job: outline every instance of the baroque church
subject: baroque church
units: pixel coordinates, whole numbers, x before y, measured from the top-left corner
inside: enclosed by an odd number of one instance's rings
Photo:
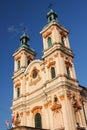
[[[41,60],[35,58],[36,54],[36,52],[30,47],[29,40],[29,36],[28,36],[25,31],[22,36],[20,38],[20,45],[13,55],[14,59],[14,71],[12,79],[13,79],[13,97],[11,109],[12,111],[12,126],[11,130],[23,130],[38,129],[61,130],[87,130],[87,88],[80,85],[76,76],[74,65],[74,56],[72,50],[71,50],[69,41],[68,37],[69,31],[64,27],[60,25],[57,19],[57,15],[55,11],[51,8],[47,14],[47,23],[43,28],[40,33],[42,37],[43,43],[43,54],[41,58]]]

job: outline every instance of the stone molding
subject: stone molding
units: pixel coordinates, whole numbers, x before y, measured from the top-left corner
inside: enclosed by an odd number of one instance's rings
[[[32,108],[31,112],[34,113],[34,111],[38,111],[42,109],[42,106],[36,106]]]

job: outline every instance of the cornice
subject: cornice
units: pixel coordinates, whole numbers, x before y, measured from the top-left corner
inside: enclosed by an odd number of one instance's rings
[[[54,21],[52,22],[51,23],[46,25],[42,30],[40,33],[41,34],[43,34],[45,32],[50,28],[52,27],[50,26],[56,26],[60,29],[66,32],[67,33],[69,33],[69,31],[62,26],[57,22]]]
[[[44,58],[45,58],[50,55],[54,53],[52,52],[59,51],[73,58],[74,56],[71,49],[70,49],[66,47],[62,47],[57,45],[61,43],[55,43],[49,48],[45,49],[43,53],[45,54],[41,57]],[[55,47],[55,45],[56,45],[56,46]]]
[[[15,71],[12,77],[12,80],[14,80],[14,79],[22,74],[24,74],[24,73],[26,69],[26,67],[21,67],[19,70]]]

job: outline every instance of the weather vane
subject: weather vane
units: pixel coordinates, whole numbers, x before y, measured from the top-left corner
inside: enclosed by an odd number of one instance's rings
[[[48,9],[52,9],[52,4],[50,3],[48,7],[50,8]]]
[[[28,32],[27,31],[26,27],[24,27],[23,30],[24,33]]]

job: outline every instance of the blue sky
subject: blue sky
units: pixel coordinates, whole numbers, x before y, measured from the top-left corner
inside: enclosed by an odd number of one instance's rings
[[[76,73],[80,85],[87,86],[87,35],[87,0],[0,0],[0,76],[0,90],[1,88],[0,95],[0,130],[5,130],[6,128],[5,124],[5,120],[7,120],[11,123],[11,113],[10,108],[12,104],[13,90],[13,85],[12,78],[14,67],[13,58],[12,56],[15,51],[19,46],[20,45],[20,41],[19,39],[23,32],[23,28],[26,27],[27,33],[29,34],[30,38],[30,45],[37,53],[37,58],[41,59],[43,47],[42,39],[39,33],[42,29],[47,23],[46,15],[49,10],[48,6],[51,2],[52,3],[54,11],[58,14],[58,21],[71,32],[69,34],[69,38],[71,49],[72,49],[75,56],[74,60]]]

